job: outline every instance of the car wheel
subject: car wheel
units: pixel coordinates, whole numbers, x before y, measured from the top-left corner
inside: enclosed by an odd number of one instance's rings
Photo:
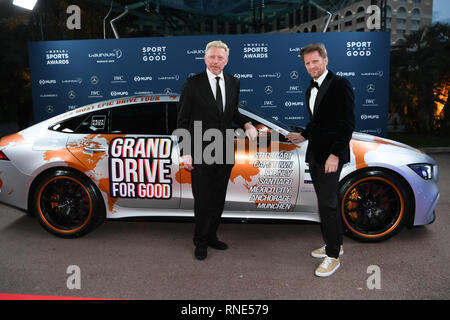
[[[34,190],[33,197],[33,209],[41,225],[49,232],[57,236],[67,238],[74,238],[85,234],[91,231],[105,220],[105,211],[101,195],[92,181],[87,177],[81,173],[69,170],[58,170],[48,174],[41,179]]]
[[[383,241],[391,237],[400,231],[404,225],[410,208],[407,189],[404,182],[395,175],[386,171],[378,170],[371,170],[353,176],[346,180],[341,186],[339,195],[340,201],[341,216],[346,234],[355,239],[360,241],[371,242]]]

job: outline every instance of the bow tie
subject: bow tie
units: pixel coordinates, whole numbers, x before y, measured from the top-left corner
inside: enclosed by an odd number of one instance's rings
[[[318,82],[317,82],[313,80],[312,81],[311,79],[310,84],[311,89],[315,87],[315,89],[316,87],[318,91],[319,90],[319,86]]]

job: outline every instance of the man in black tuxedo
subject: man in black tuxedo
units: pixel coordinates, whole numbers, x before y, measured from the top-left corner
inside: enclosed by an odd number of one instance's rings
[[[178,107],[177,128],[189,130],[192,142],[190,151],[182,150],[182,161],[185,169],[191,172],[192,189],[194,200],[195,228],[194,235],[195,257],[200,260],[207,258],[207,247],[223,250],[229,248],[227,244],[218,240],[217,231],[224,206],[228,182],[234,162],[234,141],[227,141],[231,148],[226,148],[227,142],[225,138],[227,129],[232,129],[232,121],[244,128],[247,136],[252,140],[256,138],[257,132],[254,126],[239,113],[238,108],[240,85],[239,80],[230,75],[222,72],[228,61],[229,49],[226,44],[220,41],[212,41],[206,46],[204,60],[207,67],[205,71],[189,78],[184,82]],[[221,133],[218,145],[222,146],[214,150],[215,154],[211,157],[203,152],[207,146],[206,141],[195,141],[194,128],[198,130],[200,125],[202,134],[209,129],[217,129]],[[218,141],[213,141],[216,145]]]
[[[310,118],[310,121],[301,133],[290,133],[285,137],[293,143],[303,142],[306,138],[309,142],[306,154],[306,162],[308,162],[313,185],[317,195],[322,234],[325,244],[324,246],[312,252],[312,257],[324,258],[322,264],[316,269],[315,274],[322,277],[330,276],[340,267],[339,256],[343,253],[342,238],[343,230],[338,208],[338,190],[340,173],[344,164],[350,161],[350,149],[349,144],[354,128],[354,92],[348,80],[344,78],[337,76],[327,69],[328,63],[327,51],[322,44],[311,44],[301,49],[300,53],[308,73],[312,78],[310,86],[306,92],[306,103]]]

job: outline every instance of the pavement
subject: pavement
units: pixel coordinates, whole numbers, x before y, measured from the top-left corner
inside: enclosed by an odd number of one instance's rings
[[[313,273],[321,260],[310,257],[310,251],[322,245],[319,225],[314,223],[247,223],[225,222],[220,227],[219,237],[230,245],[227,251],[209,249],[207,260],[199,261],[194,258],[192,241],[193,223],[176,221],[107,221],[95,231],[79,239],[60,239],[44,231],[35,219],[29,217],[22,211],[0,204],[0,293],[114,299],[177,300],[295,300],[380,300],[431,299],[446,300],[450,298],[450,271],[446,266],[450,259],[450,233],[448,229],[450,222],[450,153],[432,154],[439,166],[441,199],[436,209],[436,221],[431,225],[403,230],[391,239],[380,243],[359,243],[345,236],[340,268],[331,278],[318,278]]]

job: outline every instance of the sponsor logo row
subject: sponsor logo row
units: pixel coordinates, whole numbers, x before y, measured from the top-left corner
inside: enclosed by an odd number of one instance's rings
[[[241,59],[269,59],[272,45],[278,50],[279,44],[270,44],[266,42],[248,42],[243,44],[237,49],[241,54]],[[376,46],[373,41],[347,41],[342,43],[342,51],[348,57],[370,57],[372,54],[372,49]],[[114,63],[120,60],[124,57],[124,53],[121,48],[113,48],[111,49],[103,49],[91,51],[86,54],[89,60],[99,64]],[[140,49],[141,58],[143,62],[165,62],[168,58],[168,45],[152,45],[150,46],[141,46]],[[66,65],[71,63],[71,54],[69,49],[59,49],[50,49],[45,51],[45,57],[46,65]],[[194,55],[196,59],[202,59],[205,53],[204,48],[193,48],[185,50],[185,54],[189,56]],[[290,47],[288,52],[294,52],[297,56],[301,49],[300,47]]]

